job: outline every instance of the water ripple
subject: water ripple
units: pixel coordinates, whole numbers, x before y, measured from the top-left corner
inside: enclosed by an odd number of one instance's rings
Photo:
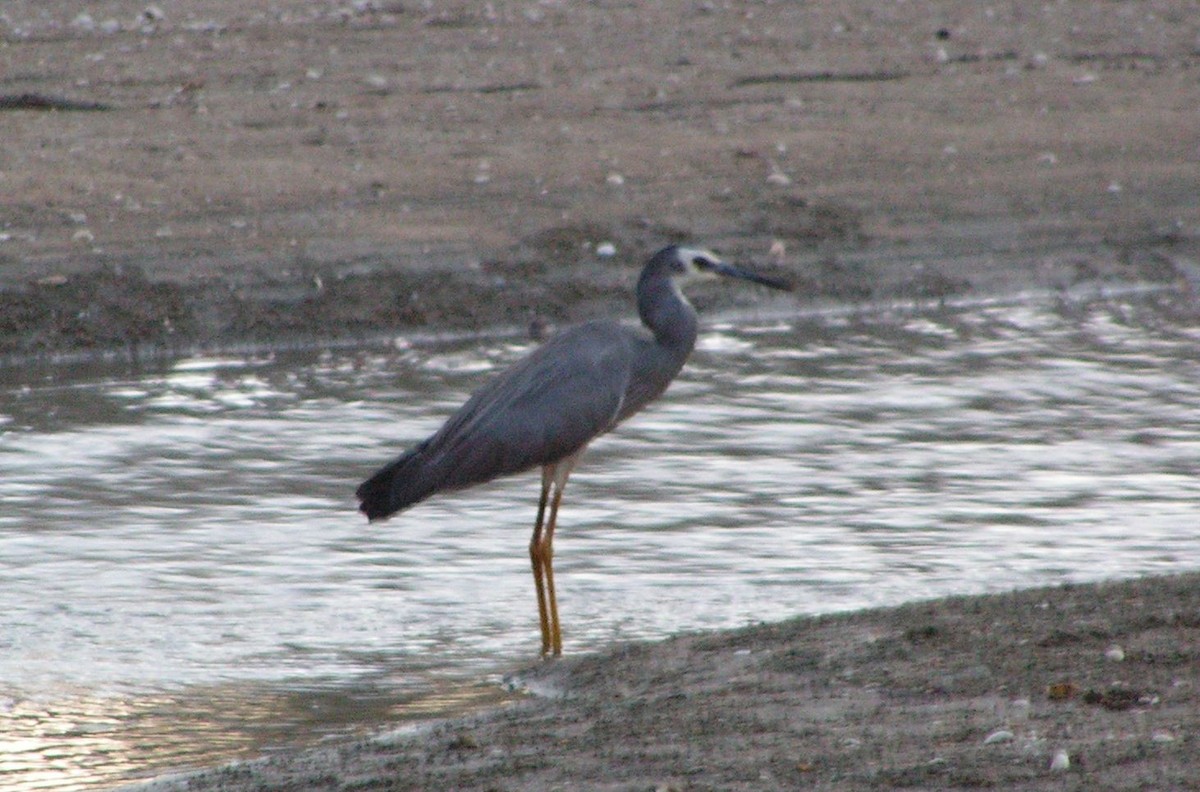
[[[315,737],[474,697],[470,681],[533,656],[537,625],[525,550],[537,496],[537,475],[521,476],[429,502],[387,523],[369,526],[354,512],[353,486],[403,445],[422,439],[492,371],[529,351],[524,343],[473,341],[375,351],[318,352],[256,358],[192,358],[156,369],[51,371],[26,382],[0,383],[0,650],[0,788],[84,788],[145,770],[238,755],[298,734]],[[569,487],[556,548],[560,602],[571,652],[625,639],[956,593],[1200,567],[1200,351],[1200,327],[1158,314],[1152,303],[1098,303],[1063,311],[1037,305],[948,310],[875,322],[847,316],[707,329],[690,364],[663,402],[593,446]]]

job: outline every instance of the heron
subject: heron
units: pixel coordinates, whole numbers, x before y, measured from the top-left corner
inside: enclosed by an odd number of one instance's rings
[[[743,280],[780,290],[790,290],[790,284],[727,263],[707,249],[671,245],[653,254],[642,270],[635,291],[642,328],[606,319],[586,322],[560,332],[484,384],[433,434],[378,470],[356,489],[360,509],[371,522],[385,519],[438,493],[463,489],[501,477],[541,467],[541,492],[529,550],[538,604],[542,657],[562,654],[562,635],[553,575],[553,540],[560,506],[568,478],[590,442],[614,428],[661,395],[683,367],[696,342],[698,318],[680,287],[690,282],[723,277]]]

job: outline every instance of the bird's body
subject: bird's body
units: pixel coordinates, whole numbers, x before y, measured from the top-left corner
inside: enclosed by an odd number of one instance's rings
[[[438,432],[383,469],[360,487],[361,510],[372,520],[386,517],[441,491],[456,490],[559,461],[580,451],[591,439],[606,432],[663,392],[671,378],[658,376],[653,383],[637,375],[642,352],[663,357],[677,373],[686,356],[659,349],[644,331],[603,320],[576,326],[557,335],[483,386],[454,414]],[[570,402],[571,413],[558,413],[542,405]]]
[[[680,370],[695,345],[697,316],[678,288],[681,280],[716,275],[743,278],[781,289],[787,286],[724,264],[709,251],[669,246],[654,256],[643,270],[636,293],[643,329],[605,320],[588,322],[563,331],[483,386],[433,435],[381,469],[356,490],[361,510],[372,520],[383,519],[440,492],[456,490],[537,467],[543,469],[543,488],[531,551],[542,623],[543,654],[562,652],[551,562],[553,533],[561,494],[574,463],[592,438],[602,435],[661,395]],[[543,521],[548,503],[551,519]]]

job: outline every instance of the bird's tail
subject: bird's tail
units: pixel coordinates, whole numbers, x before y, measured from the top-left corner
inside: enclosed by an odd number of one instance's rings
[[[426,498],[432,491],[421,483],[421,455],[427,443],[422,443],[380,469],[356,489],[356,496],[360,502],[359,509],[371,521],[384,519]]]

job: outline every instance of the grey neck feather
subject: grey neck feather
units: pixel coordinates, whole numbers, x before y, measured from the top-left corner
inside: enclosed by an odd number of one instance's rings
[[[637,298],[639,314],[644,325],[653,333],[658,344],[676,355],[686,357],[694,346],[697,333],[697,313],[683,295],[665,267],[648,267],[643,272],[637,287]]]

